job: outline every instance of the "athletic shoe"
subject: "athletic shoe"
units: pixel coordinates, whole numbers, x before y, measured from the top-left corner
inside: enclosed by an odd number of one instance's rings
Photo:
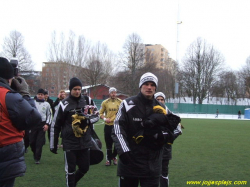
[[[115,158],[113,158],[113,164],[116,165],[117,165],[117,159]]]
[[[35,164],[40,164],[40,162],[41,161],[37,160],[36,159]]]
[[[105,166],[111,166],[111,162],[107,160],[105,164]]]

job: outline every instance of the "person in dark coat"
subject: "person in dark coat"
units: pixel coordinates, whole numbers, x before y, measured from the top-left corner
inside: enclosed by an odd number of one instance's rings
[[[238,114],[238,119],[241,119],[241,111],[239,109]]]
[[[218,108],[216,111],[216,114],[215,118],[218,118],[219,112]]]
[[[169,187],[169,162],[172,158],[172,145],[170,144],[165,144],[163,150],[162,167],[161,177],[160,180],[160,187]],[[167,113],[172,113],[167,107],[165,104],[165,94],[161,92],[157,92],[154,96],[156,100],[162,103],[163,103],[164,107],[167,111]],[[181,136],[182,132],[181,128],[184,128],[180,123],[176,129],[175,128],[174,135],[174,139],[176,139],[180,134]]]
[[[48,92],[46,89],[44,92],[45,101],[47,101],[50,105],[52,112],[53,116],[55,112],[54,106],[53,102],[54,103],[52,99],[49,98]]]
[[[66,94],[65,90],[60,90],[57,98],[53,104],[54,110],[56,111],[59,107],[59,105],[60,101],[61,101],[66,98]],[[61,147],[62,148],[63,147],[62,142],[62,140],[59,146],[58,144],[58,148]],[[61,139],[61,136],[60,137]]]
[[[112,137],[114,141],[116,150],[117,150],[119,157],[117,174],[119,177],[119,187],[136,187],[140,184],[141,187],[158,187],[161,173],[162,155],[162,150],[164,143],[171,141],[173,134],[173,130],[177,127],[178,123],[169,123],[167,115],[162,113],[155,113],[154,108],[162,108],[159,102],[154,97],[155,92],[158,85],[158,78],[152,73],[149,72],[142,75],[139,83],[140,93],[124,100],[123,101],[120,106],[114,122],[114,128],[112,132]],[[170,128],[169,132],[163,132],[161,128],[162,125],[166,125]]]
[[[23,140],[24,134],[24,130],[28,130],[32,128],[36,124],[41,122],[41,117],[35,106],[34,101],[30,98],[28,90],[28,86],[24,78],[16,76],[13,80],[14,74],[14,70],[10,63],[9,63],[7,59],[0,57],[0,187],[14,187],[15,178],[24,175],[26,170],[26,166],[24,158],[24,145]],[[11,87],[15,87],[15,90],[11,88]]]
[[[59,102],[66,98],[66,94],[65,90],[60,90],[57,98],[53,104],[54,109],[56,110],[59,106]]]
[[[99,120],[99,116],[97,111],[93,111],[93,115],[88,115],[89,104],[88,106],[85,99],[81,94],[82,84],[78,78],[74,77],[70,81],[69,85],[70,95],[59,103],[59,107],[56,111],[52,124],[51,129],[50,148],[51,152],[57,154],[57,149],[59,134],[61,130],[65,162],[66,179],[66,183],[68,187],[75,187],[78,181],[88,172],[90,163],[90,150],[89,150],[92,145],[91,140],[91,125]],[[76,171],[76,166],[79,168]]]
[[[42,155],[42,151],[43,145],[44,145],[46,140],[45,136],[46,132],[50,126],[52,122],[52,116],[51,109],[49,103],[44,100],[44,90],[40,88],[37,93],[36,97],[35,102],[36,107],[40,114],[42,119],[42,122],[38,124],[36,124],[36,126],[30,130],[29,135],[30,144],[31,150],[33,153],[34,160],[36,164],[40,164],[40,160]]]

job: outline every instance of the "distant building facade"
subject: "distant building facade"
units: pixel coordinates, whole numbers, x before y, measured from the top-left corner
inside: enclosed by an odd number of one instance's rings
[[[92,99],[103,100],[108,98],[109,96],[109,89],[110,87],[106,85],[100,84],[93,86],[83,86],[82,89],[82,93],[83,95],[87,95],[91,97]],[[129,96],[125,94],[118,90],[117,93],[117,97],[123,100],[124,99],[125,99]],[[69,94],[69,90],[66,90],[66,93]]]
[[[23,77],[26,81],[29,86],[29,91],[32,96],[36,95],[39,88],[41,88],[41,73],[43,72],[39,71],[21,71],[20,73],[19,71],[19,76]]]
[[[165,48],[160,44],[145,44],[145,53],[146,51],[145,63],[147,63],[152,60],[156,63],[156,67],[159,69],[168,69],[169,62],[173,60],[169,57],[169,53],[167,49]]]
[[[78,77],[79,74],[81,70],[82,69],[77,66],[75,66],[67,63],[61,62],[44,62],[43,61],[44,65],[42,69],[41,82],[41,87],[46,90],[47,90],[50,96],[57,96],[60,90],[65,89],[63,90],[67,90],[69,86],[69,82],[70,78],[74,77]]]

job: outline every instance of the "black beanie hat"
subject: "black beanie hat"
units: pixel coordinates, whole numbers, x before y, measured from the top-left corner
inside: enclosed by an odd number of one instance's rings
[[[6,58],[0,57],[0,77],[1,77],[5,79],[10,79],[14,77],[14,70],[12,66]]]
[[[40,93],[44,94],[45,90],[44,92],[44,89],[40,88],[37,93],[37,94]]]
[[[82,83],[81,82],[78,78],[74,77],[70,79],[69,86],[69,90],[71,91],[75,86],[79,86],[82,87]]]

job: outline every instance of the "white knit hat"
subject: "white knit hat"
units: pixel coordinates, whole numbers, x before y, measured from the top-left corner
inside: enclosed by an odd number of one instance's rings
[[[155,99],[160,96],[164,98],[165,101],[165,97],[164,93],[160,92],[158,92],[154,94]]]
[[[110,87],[109,91],[109,95],[111,92],[117,92],[117,89],[113,87]]]
[[[139,86],[140,89],[141,87],[145,82],[150,82],[148,81],[153,82],[154,82],[157,88],[158,84],[158,78],[153,74],[149,72],[148,72],[144,74],[143,74],[140,79]]]

